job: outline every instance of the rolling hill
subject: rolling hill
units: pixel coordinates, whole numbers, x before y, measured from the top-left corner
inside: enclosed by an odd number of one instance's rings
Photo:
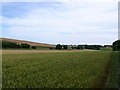
[[[21,43],[28,44],[32,46],[36,46],[49,47],[55,47],[55,45],[42,43],[35,42],[22,40],[19,40],[7,38],[0,38],[0,41],[4,41],[13,42],[21,44]]]

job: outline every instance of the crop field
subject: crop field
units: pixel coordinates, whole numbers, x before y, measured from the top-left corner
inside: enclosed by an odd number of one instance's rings
[[[104,85],[106,81],[106,77],[108,70],[109,62],[111,59],[111,51],[83,51],[85,50],[77,51],[34,51],[30,50],[26,51],[12,50],[14,51],[8,50],[4,50],[2,56],[2,87],[5,88],[99,88],[104,87]]]

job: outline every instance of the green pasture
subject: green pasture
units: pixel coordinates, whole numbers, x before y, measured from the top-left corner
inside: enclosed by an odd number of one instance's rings
[[[62,52],[48,52],[44,53],[40,52],[32,52],[32,49],[31,51],[32,53],[18,53],[13,54],[7,53],[3,53],[2,58],[2,87],[5,88],[98,88],[105,87],[106,81],[107,83],[107,78],[110,66],[109,67],[112,55],[112,51],[80,51],[66,52],[68,51]]]

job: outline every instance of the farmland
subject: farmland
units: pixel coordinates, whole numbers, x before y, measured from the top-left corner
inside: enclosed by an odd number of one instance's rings
[[[12,50],[14,51],[8,50],[4,50],[3,52],[2,59],[3,57],[2,66],[2,70],[3,74],[2,77],[3,81],[2,86],[4,88],[50,88],[89,88],[104,87],[104,81],[105,83],[109,62],[111,58],[111,51],[48,51],[44,52],[40,51],[32,51],[30,50],[26,51],[22,50],[24,51]]]

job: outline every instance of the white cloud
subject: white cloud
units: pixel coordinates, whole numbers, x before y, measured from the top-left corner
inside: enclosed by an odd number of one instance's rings
[[[111,34],[113,33],[117,33],[117,27],[115,26],[114,25],[112,29],[109,28],[109,25],[114,24],[112,25],[117,24],[117,0],[112,3],[114,1],[110,0],[104,0],[105,2],[102,0],[99,1],[102,3],[95,2],[98,0],[95,0],[91,2],[89,0],[81,1],[81,0],[77,2],[68,0],[67,1],[63,0],[62,1],[61,5],[57,9],[49,8],[38,8],[31,10],[21,17],[12,18],[4,17],[3,15],[3,23],[11,26],[7,29],[8,35],[18,36],[22,38],[23,36],[31,39],[40,38],[40,42],[57,43],[69,43],[67,44],[74,43],[83,43],[81,42],[88,43],[96,43],[94,42],[103,43],[111,43],[112,40],[117,39],[117,36]],[[6,32],[4,31],[5,33],[3,34],[6,34]],[[57,0],[59,3],[59,0]],[[101,38],[102,41],[100,41]],[[60,37],[60,41],[59,39]]]

